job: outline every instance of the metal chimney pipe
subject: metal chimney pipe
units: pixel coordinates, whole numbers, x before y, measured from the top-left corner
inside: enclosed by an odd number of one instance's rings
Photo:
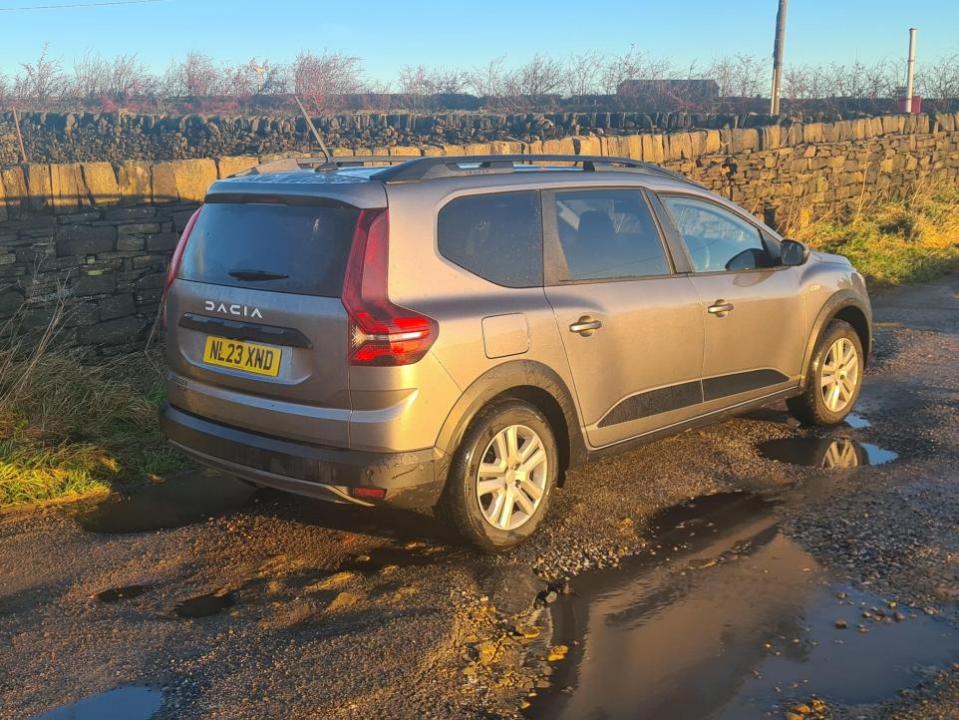
[[[913,111],[912,102],[913,104],[914,86],[915,51],[917,28],[909,28],[909,46],[907,66],[907,81],[905,105],[905,110],[910,115]]]

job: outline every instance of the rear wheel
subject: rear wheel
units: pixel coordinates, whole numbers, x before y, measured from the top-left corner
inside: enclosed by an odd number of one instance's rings
[[[484,408],[473,421],[456,453],[438,511],[449,520],[463,538],[489,552],[501,552],[511,549],[534,533],[545,518],[558,473],[559,457],[555,439],[548,421],[534,406],[519,400],[506,400]]]
[[[864,364],[864,355],[860,339],[852,326],[842,320],[834,320],[828,326],[817,342],[807,373],[806,387],[801,395],[786,401],[791,413],[804,423],[828,426],[838,424],[851,412],[860,394]]]

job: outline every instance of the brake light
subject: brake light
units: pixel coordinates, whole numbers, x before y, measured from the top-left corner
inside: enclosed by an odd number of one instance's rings
[[[199,216],[202,208],[198,208],[190,217],[178,241],[170,261],[161,298],[161,303],[163,310],[163,321],[165,327],[166,325],[166,300],[170,289],[179,271],[186,245]]]
[[[388,260],[389,219],[387,209],[360,210],[345,274],[342,301],[350,319],[350,337],[349,362],[353,365],[380,366],[401,366],[415,363],[423,357],[435,341],[438,334],[438,325],[435,320],[392,303],[388,296]]]

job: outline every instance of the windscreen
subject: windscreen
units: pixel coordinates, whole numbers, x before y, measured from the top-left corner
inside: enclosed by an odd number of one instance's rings
[[[252,288],[278,292],[334,297],[341,295],[345,267],[359,210],[351,206],[266,203],[209,203],[204,206],[185,248],[179,274],[183,279],[220,285]]]

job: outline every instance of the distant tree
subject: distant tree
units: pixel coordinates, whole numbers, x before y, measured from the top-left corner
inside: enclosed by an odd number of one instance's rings
[[[627,80],[639,80],[654,81],[666,79],[673,73],[672,63],[665,59],[655,58],[639,50],[634,46],[630,46],[623,54],[609,58],[602,69],[601,74],[601,83],[605,93],[614,95],[619,89],[621,84]]]
[[[336,109],[339,96],[364,92],[363,71],[360,58],[339,53],[325,51],[319,55],[307,52],[300,53],[292,66],[293,91],[305,101],[309,100],[316,109]]]
[[[925,97],[939,99],[959,99],[959,54],[950,56],[946,56],[930,63],[921,65],[917,77],[917,86]]]
[[[547,55],[536,54],[531,60],[515,69],[507,75],[507,87],[509,95],[516,97],[539,97],[554,93],[562,88],[564,77],[564,69],[562,63]]]
[[[164,92],[167,96],[186,96],[199,97],[215,95],[219,94],[223,86],[222,72],[210,57],[201,53],[193,51],[188,53],[182,62],[173,61],[165,74],[162,85]]]
[[[60,60],[50,56],[48,44],[44,44],[37,60],[33,63],[21,63],[22,72],[14,78],[13,93],[17,99],[34,101],[38,106],[61,95],[66,86],[66,80]]]
[[[601,90],[599,86],[603,67],[605,60],[603,54],[597,51],[588,50],[582,53],[570,55],[566,61],[563,72],[563,87],[568,94],[574,96],[580,96],[594,94]]]

